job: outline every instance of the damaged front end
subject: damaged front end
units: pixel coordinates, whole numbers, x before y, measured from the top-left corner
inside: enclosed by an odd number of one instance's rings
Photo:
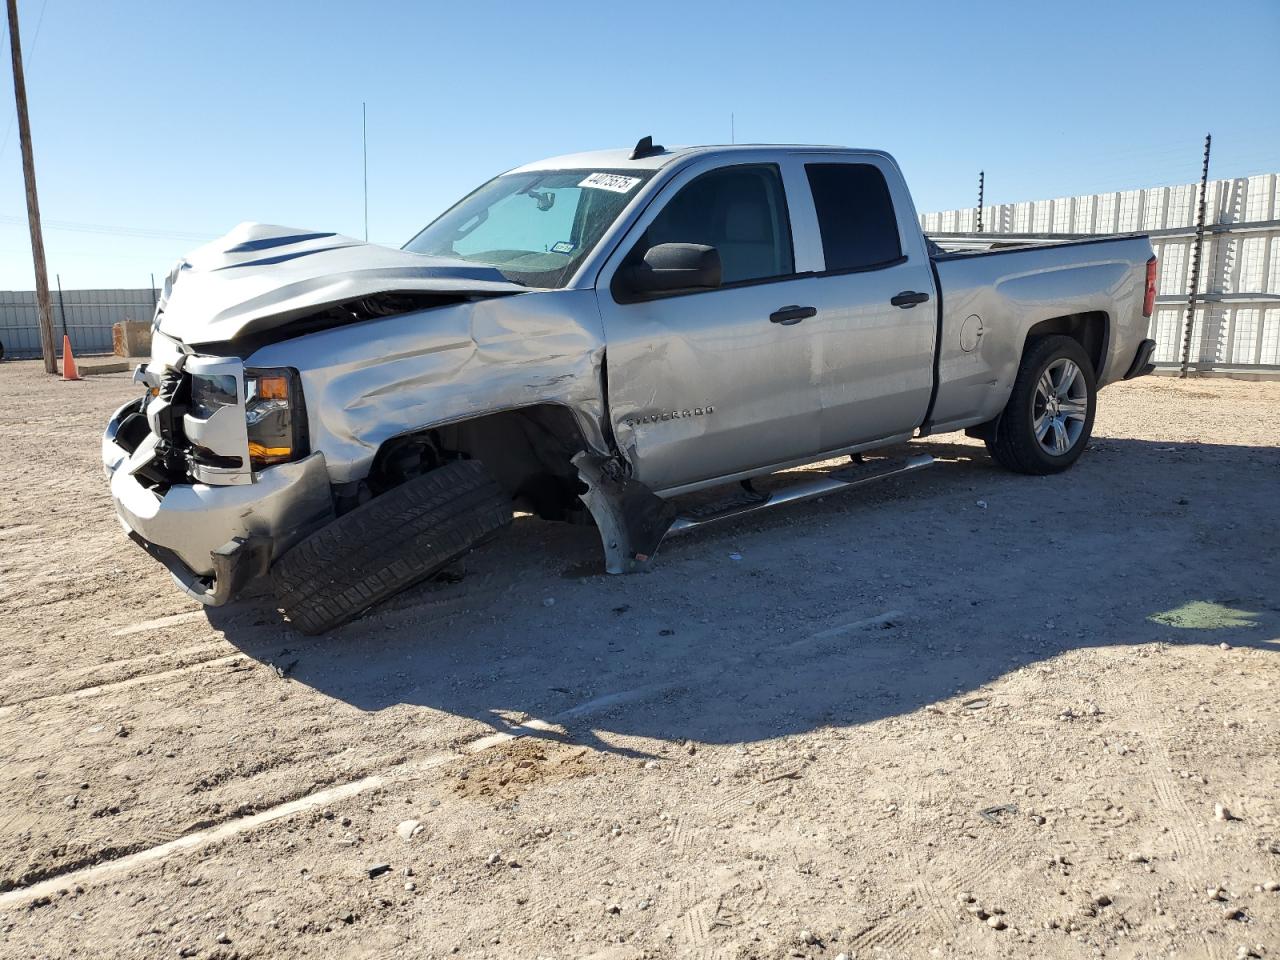
[[[304,409],[296,376],[291,371],[246,369],[238,359],[195,357],[176,351],[166,359],[163,340],[156,351],[160,358],[134,374],[144,387],[144,396],[121,407],[112,417],[103,436],[103,461],[120,522],[132,539],[165,565],[184,592],[209,606],[225,603],[255,577],[265,573],[272,559],[333,515],[324,457],[307,449]]]
[[[323,370],[327,358],[288,348],[284,359],[254,366],[253,355],[271,346],[306,343],[302,338],[439,307],[524,291],[494,271],[388,249],[335,234],[248,223],[180,260],[166,280],[153,325],[153,356],[135,375],[145,394],[114,413],[103,438],[103,461],[120,521],[131,537],[167,567],[184,591],[207,605],[224,603],[292,546],[335,516],[331,472],[324,455],[312,444],[300,365]],[[363,341],[344,334],[348,346]]]
[[[245,224],[227,237],[189,255],[171,272],[157,306],[152,359],[137,375],[145,395],[115,412],[103,439],[103,458],[119,520],[131,536],[168,568],[184,592],[206,604],[224,603],[312,533],[423,472],[460,460],[479,460],[517,507],[555,518],[581,514],[573,453],[609,458],[603,390],[604,339],[598,305],[592,289],[536,289],[509,282],[494,267],[378,247],[335,235]],[[602,528],[619,530],[616,568],[633,564],[656,547],[646,522],[637,525],[633,492],[603,474],[586,501]]]

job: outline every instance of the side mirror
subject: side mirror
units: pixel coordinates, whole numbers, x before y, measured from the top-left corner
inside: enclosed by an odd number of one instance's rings
[[[708,245],[689,243],[663,243],[650,248],[645,252],[642,262],[620,270],[621,292],[635,298],[669,292],[717,289],[721,284],[722,269],[720,256],[716,248]]]

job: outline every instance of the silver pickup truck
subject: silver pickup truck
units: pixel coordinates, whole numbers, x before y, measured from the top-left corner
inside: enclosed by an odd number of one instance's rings
[[[255,577],[271,574],[282,610],[301,631],[324,632],[444,567],[524,511],[549,519],[595,521],[610,573],[649,564],[664,536],[719,518],[819,494],[923,465],[928,456],[864,462],[860,454],[928,434],[966,429],[1008,469],[1037,475],[1065,470],[1082,454],[1090,434],[1099,387],[1149,372],[1155,261],[1146,236],[945,251],[922,234],[902,173],[889,154],[873,150],[802,146],[724,146],[666,149],[645,138],[633,148],[564,156],[520,167],[484,183],[397,251],[331,233],[246,224],[183,259],[168,277],[155,316],[152,359],[135,374],[145,392],[111,416],[102,454],[119,518],[129,535],[168,567],[184,590],[207,604],[225,603]],[[784,468],[845,456],[854,462],[822,479],[764,494],[750,481]],[[680,516],[675,497],[732,483],[742,487],[727,503]]]

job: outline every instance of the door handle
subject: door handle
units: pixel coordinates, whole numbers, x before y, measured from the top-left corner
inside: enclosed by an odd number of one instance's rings
[[[784,325],[793,325],[816,315],[817,311],[815,307],[804,307],[794,305],[783,307],[772,313],[769,318],[772,323]]]
[[[894,306],[906,309],[911,308],[920,303],[926,302],[930,299],[930,295],[926,292],[903,291],[891,298],[890,303]]]

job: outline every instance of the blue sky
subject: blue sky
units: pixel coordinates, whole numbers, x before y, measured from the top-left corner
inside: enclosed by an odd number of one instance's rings
[[[973,204],[978,169],[986,169],[989,201],[1001,202],[1195,180],[1204,132],[1214,132],[1213,177],[1280,171],[1280,2],[1037,2],[754,2],[532,3],[312,2],[19,0],[49,272],[61,272],[64,288],[145,286],[185,251],[247,219],[362,235],[361,101],[368,101],[370,239],[398,245],[481,180],[521,162],[563,152],[631,144],[647,132],[666,144],[727,142],[733,112],[738,142],[810,142],[882,147],[899,157],[921,212]],[[33,287],[12,89],[6,64],[0,74],[0,290]]]

